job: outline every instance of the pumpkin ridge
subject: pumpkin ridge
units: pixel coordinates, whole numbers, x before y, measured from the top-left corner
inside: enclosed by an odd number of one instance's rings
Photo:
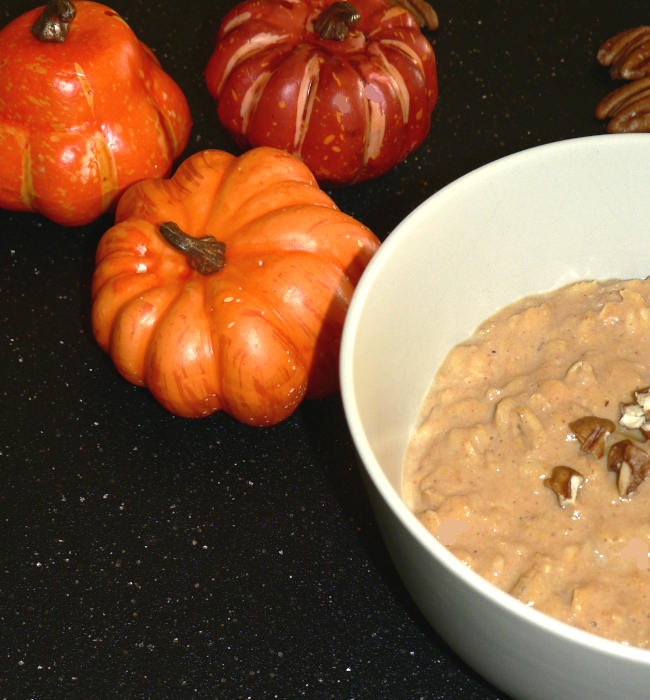
[[[260,309],[260,317],[263,318],[265,323],[278,327],[282,329],[282,335],[287,345],[291,345],[299,357],[299,351],[292,338],[290,326],[294,324],[285,321],[286,308],[283,307],[280,300],[273,298],[266,299],[260,294],[256,293],[248,288],[247,293],[248,297],[255,300],[258,307],[264,307]],[[272,319],[267,315],[267,311],[271,313]]]
[[[163,137],[157,140],[162,145],[164,142],[165,151],[163,158],[171,161],[174,159],[176,150],[176,140],[174,130],[171,122],[161,109],[156,101],[151,94],[147,94],[147,100],[153,108],[153,112],[156,116],[158,123],[158,127],[159,135]]]
[[[314,264],[318,271],[314,278],[315,283],[319,285],[319,292],[313,290],[306,302],[298,308],[289,306],[279,296],[272,296],[276,301],[274,308],[281,319],[284,327],[295,345],[294,337],[300,337],[301,354],[307,375],[306,398],[322,397],[335,390],[337,373],[336,364],[342,324],[355,286],[339,262],[330,260],[323,260],[321,256],[298,250],[295,255],[299,255]],[[295,267],[285,253],[279,260],[281,266]],[[327,353],[318,348],[330,349]],[[332,351],[333,343],[337,348]],[[304,262],[300,267],[305,268]]]
[[[105,279],[97,286],[93,290],[93,299],[96,299],[103,291],[106,285],[113,285],[121,281],[126,282],[130,277],[134,280],[142,281],[151,276],[152,282],[149,287],[138,288],[138,291],[133,293],[133,297],[157,286],[159,278],[154,272],[138,273],[129,270],[117,274],[113,274]],[[123,303],[128,303],[132,297],[127,295]]]
[[[196,211],[190,208],[190,203],[183,198],[178,201],[187,218],[188,222],[196,224],[190,229],[195,232],[191,235],[201,236],[198,232],[208,235],[214,236],[218,240],[224,241],[224,237],[223,230],[225,225],[220,221],[221,217],[217,217],[216,226],[210,223],[213,218],[213,214],[216,208],[220,187],[211,187],[208,196],[203,198],[208,201],[205,207],[204,214],[199,221],[195,221]],[[226,176],[225,172],[220,181],[223,182]],[[229,260],[227,256],[229,252],[227,248],[226,253],[226,261]],[[201,188],[203,193],[205,193],[205,188]]]
[[[258,76],[248,88],[245,92],[241,100],[240,113],[242,121],[241,129],[245,132],[247,131],[251,116],[255,114],[261,98],[272,75],[272,71],[266,71]]]
[[[238,294],[254,301],[266,323],[281,327],[287,342],[299,353],[299,348],[293,339],[293,330],[300,328],[302,333],[316,341],[318,334],[310,323],[305,323],[305,305],[295,309],[289,306],[283,298],[284,290],[275,290],[274,280],[278,278],[281,272],[286,272],[296,267],[297,258],[304,258],[318,267],[321,272],[327,267],[332,278],[350,281],[338,261],[325,259],[317,251],[301,250],[276,250],[271,253],[272,272],[268,274],[264,293],[257,292],[247,281],[253,277],[240,276],[238,285]],[[320,315],[313,305],[308,303],[309,318],[319,319]],[[251,306],[242,300],[242,307]],[[326,285],[334,295],[336,290]],[[269,262],[260,267],[269,267]],[[269,311],[270,315],[260,311]],[[231,279],[231,285],[236,283]]]
[[[96,267],[92,289],[96,289],[97,279],[110,278],[118,275],[127,274],[137,275],[143,273],[143,264],[146,272],[150,272],[155,266],[156,259],[164,248],[154,225],[149,220],[138,218],[133,218],[125,221],[119,221],[104,234],[97,245],[95,260]]]
[[[271,32],[261,32],[252,39],[246,42],[237,50],[231,55],[223,71],[221,80],[213,88],[216,94],[221,94],[224,84],[228,79],[234,70],[248,59],[266,51],[273,46],[280,45],[291,36],[288,34],[274,34]]]
[[[115,285],[127,281],[132,273],[124,273],[109,277],[101,284],[93,289],[92,297],[93,303],[91,314],[91,320],[97,342],[104,350],[109,351],[113,334],[115,329],[115,320],[124,306],[130,302],[133,297],[138,295],[139,291],[132,291],[129,295],[115,294]],[[155,286],[155,275],[149,273],[154,278],[152,284],[143,277],[138,278],[138,282],[143,283],[142,292],[147,291]],[[118,301],[114,304],[114,299],[117,295]]]
[[[229,368],[224,373],[222,401],[224,410],[237,419],[246,424],[259,426],[277,423],[290,415],[306,395],[308,384],[308,368],[299,350],[287,335],[279,331],[278,325],[268,322],[263,325],[277,341],[267,350],[276,350],[280,347],[284,348],[283,356],[287,355],[287,361],[293,363],[292,370],[294,377],[290,382],[285,381],[286,394],[280,397],[276,387],[270,387],[266,381],[261,381],[251,374],[250,365],[243,377],[241,370],[234,372],[240,384],[236,381],[228,381],[233,373],[232,365],[233,361],[232,344],[242,344],[238,338],[228,344],[223,342],[217,346],[220,365]],[[278,368],[277,359],[270,363]],[[269,356],[273,357],[275,353],[269,352]],[[297,377],[302,377],[301,381],[297,381]],[[264,367],[257,362],[258,367]]]
[[[230,231],[229,237],[235,242],[243,235],[245,238],[245,229],[258,221],[282,212],[296,211],[303,207],[320,207],[327,210],[338,210],[337,206],[326,193],[319,189],[313,187],[310,183],[295,180],[271,183],[263,190],[254,193],[249,197],[241,201],[237,211],[233,213],[228,223]]]
[[[376,67],[387,79],[393,88],[394,94],[401,107],[402,117],[402,121],[404,128],[409,124],[410,100],[408,89],[401,73],[390,61],[379,45],[374,53],[373,51],[373,62]]]
[[[233,160],[225,166],[223,177],[208,215],[203,230],[209,232],[211,228],[218,228],[218,223],[226,230],[223,239],[226,243],[233,239],[233,233],[229,226],[232,215],[238,212],[242,204],[251,202],[270,186],[274,186],[280,180],[287,182],[303,182],[314,187],[318,187],[312,173],[302,161],[285,151],[270,147],[261,147],[246,151],[238,158]]]
[[[188,124],[183,123],[181,114],[177,113],[175,108],[167,103],[178,102],[178,98],[170,88],[173,82],[170,76],[164,72],[155,54],[144,44],[140,42],[146,54],[149,58],[149,64],[146,68],[147,78],[143,80],[147,97],[151,102],[157,114],[159,122],[167,140],[169,166],[181,153],[187,144],[191,130],[191,116]],[[183,106],[176,103],[177,109]],[[171,120],[172,114],[176,121]]]
[[[296,119],[293,143],[293,147],[296,153],[301,153],[302,149],[309,127],[318,89],[320,73],[320,58],[317,53],[313,53],[306,62],[304,71],[300,81],[300,85],[296,108]]]
[[[170,295],[166,303],[161,306],[157,306],[150,301],[150,296],[163,296],[164,290],[172,285],[158,285],[155,279],[153,284],[143,288],[138,292],[133,291],[115,313],[111,325],[111,332],[109,340],[109,351],[114,358],[120,358],[114,362],[118,370],[127,380],[140,386],[146,386],[146,369],[148,361],[148,348],[160,322],[167,312],[177,295]],[[127,333],[128,329],[127,323],[130,317],[135,315],[142,316],[141,307],[147,303],[156,309],[157,318],[149,327],[148,332],[143,332],[135,341],[132,333]],[[145,348],[137,368],[133,370],[134,358],[138,356],[141,345]],[[127,343],[118,343],[124,333],[129,338]]]
[[[107,210],[115,196],[115,193],[119,190],[118,181],[117,169],[114,152],[110,147],[103,131],[101,129],[94,132],[94,136],[95,156],[98,170],[97,177],[101,198],[101,207],[102,211]]]
[[[291,329],[293,322],[289,322],[285,319],[286,309],[281,301],[274,296],[260,293],[254,289],[255,279],[251,284],[252,275],[247,276],[231,270],[227,281],[218,283],[227,300],[230,296],[241,305],[240,314],[253,314],[266,324],[280,332],[285,345],[290,346],[295,357],[300,359],[305,370],[307,370],[300,349],[293,340]],[[218,323],[213,323],[213,335],[217,336],[228,331],[231,321],[221,318],[220,314],[216,314],[214,318],[218,319]],[[204,297],[204,303],[209,314],[215,314],[210,305],[217,294],[213,293]],[[214,282],[207,277],[206,285],[210,286]],[[218,347],[219,343],[214,341],[214,348]],[[241,301],[236,300],[241,297]],[[217,354],[215,350],[215,358]]]
[[[362,230],[364,235],[359,231],[360,223],[338,209],[326,206],[314,205],[307,203],[268,212],[246,223],[246,231],[242,228],[233,232],[229,258],[236,259],[259,256],[280,251],[284,254],[295,253],[306,253],[330,260],[341,267],[370,244],[374,236],[368,229]],[[281,221],[290,214],[294,225],[279,230],[274,225],[276,219]],[[341,226],[345,226],[345,235],[350,242],[341,254],[342,242],[340,230]]]
[[[254,206],[256,201],[258,201],[264,197],[270,197],[269,205],[274,204],[272,198],[275,190],[289,186],[303,186],[307,193],[317,191],[313,184],[303,180],[297,179],[286,179],[279,182],[271,180],[262,187],[249,195],[239,199],[237,213],[243,206]],[[273,205],[272,208],[268,206],[259,216],[259,218],[277,210],[277,207]],[[336,206],[326,193],[321,191],[321,198],[324,194],[330,201],[323,206]],[[304,196],[305,204],[312,205],[308,197]],[[284,209],[293,206],[289,201],[282,208]]]
[[[31,143],[27,140],[22,156],[22,172],[20,198],[28,210],[32,210],[34,205],[35,195],[32,174]]]
[[[179,321],[179,306],[186,304],[197,294],[204,299],[205,297],[203,281],[197,279],[190,283],[171,285],[177,286],[177,290],[155,323],[147,343],[144,365],[144,383],[161,403],[177,414],[187,416],[204,415],[203,411],[187,410],[189,406],[196,406],[218,396],[219,379],[216,370],[211,373],[213,377],[202,384],[205,391],[191,391],[188,387],[194,387],[196,381],[183,381],[180,375],[186,376],[186,369],[194,369],[197,365],[208,366],[213,363],[214,349],[209,317],[206,312],[205,308],[201,308],[203,318],[199,332],[199,336],[204,339],[209,339],[210,349],[207,358],[195,357],[196,361],[181,365],[183,372],[179,375],[174,361],[169,369],[168,364],[171,360],[166,351],[168,347],[182,346],[182,342],[188,331],[196,329],[197,319],[194,314],[190,324],[180,324],[187,326],[187,330],[178,331]],[[219,409],[213,407],[205,410],[205,415]],[[176,389],[177,397],[170,401],[169,396]],[[192,308],[196,310],[197,306],[191,303]]]
[[[379,46],[385,46],[398,53],[409,61],[423,77],[426,75],[422,58],[403,38],[393,38],[383,37],[375,43]]]

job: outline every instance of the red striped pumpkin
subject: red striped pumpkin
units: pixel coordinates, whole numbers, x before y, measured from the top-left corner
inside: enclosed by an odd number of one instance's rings
[[[223,20],[205,73],[208,89],[217,102],[219,118],[241,148],[265,145],[285,149],[303,160],[321,183],[347,184],[373,178],[389,170],[420,145],[426,137],[438,93],[435,55],[413,14],[400,5],[383,0],[353,0],[354,5],[328,0],[247,0],[231,10]]]

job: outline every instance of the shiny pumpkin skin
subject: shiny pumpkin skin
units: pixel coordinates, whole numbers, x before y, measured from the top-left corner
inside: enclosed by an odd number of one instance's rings
[[[96,340],[111,356],[119,372],[132,383],[148,387],[157,400],[171,412],[183,417],[200,417],[222,410],[246,424],[261,426],[274,424],[289,416],[303,399],[321,397],[338,390],[338,354],[343,323],[355,284],[380,242],[371,231],[341,211],[319,187],[306,165],[286,152],[268,148],[255,148],[238,157],[219,150],[202,151],[186,159],[170,180],[145,180],[130,187],[121,198],[116,211],[116,224],[99,240],[92,289],[92,323]],[[159,233],[159,224],[173,220],[185,233],[197,238],[211,235],[226,244],[225,267],[206,276],[191,267],[185,255],[168,244]]]
[[[32,35],[31,28],[43,8],[37,8],[19,16],[0,31],[0,177],[0,208],[37,212],[62,225],[75,226],[91,222],[112,206],[127,186],[139,179],[167,175],[174,161],[186,147],[192,124],[188,104],[180,88],[163,70],[152,52],[139,40],[121,17],[106,5],[81,0],[75,3],[76,14],[64,43],[44,43]]]
[[[411,14],[401,7],[388,5],[384,0],[351,0],[362,18],[344,41],[326,40],[313,30],[313,22],[333,0],[248,0],[234,7],[223,20],[206,71],[207,88],[217,102],[219,119],[241,147],[267,145],[286,149],[304,160],[321,183],[343,185],[373,178],[392,168],[422,143],[429,131],[431,115],[439,95],[434,51]]]

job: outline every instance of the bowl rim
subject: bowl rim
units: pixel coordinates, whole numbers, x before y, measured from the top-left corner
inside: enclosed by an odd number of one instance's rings
[[[611,640],[561,621],[529,606],[491,583],[465,565],[434,537],[409,509],[398,492],[391,484],[375,456],[362,424],[354,388],[353,358],[356,332],[366,299],[391,252],[409,235],[410,221],[421,215],[423,209],[435,208],[437,200],[447,196],[451,190],[465,185],[467,180],[484,178],[510,161],[517,162],[545,156],[550,151],[570,149],[587,143],[597,146],[605,144],[609,147],[615,138],[619,144],[640,141],[647,147],[650,142],[650,134],[601,134],[573,138],[539,145],[518,151],[489,162],[466,173],[435,192],[417,206],[387,235],[360,278],[348,309],[342,334],[339,365],[342,403],[347,423],[363,469],[393,514],[421,546],[451,573],[457,576],[474,592],[515,616],[524,623],[535,626],[554,636],[583,648],[594,650],[606,655],[650,666],[650,650]]]

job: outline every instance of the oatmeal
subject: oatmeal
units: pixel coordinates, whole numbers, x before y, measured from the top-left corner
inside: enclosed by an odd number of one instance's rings
[[[482,324],[471,338],[452,349],[437,373],[408,448],[404,466],[403,496],[422,523],[466,565],[500,588],[541,611],[570,624],[626,644],[650,649],[650,442],[641,427],[650,428],[642,407],[650,380],[650,284],[649,280],[578,282],[548,294],[528,297],[502,310]]]

